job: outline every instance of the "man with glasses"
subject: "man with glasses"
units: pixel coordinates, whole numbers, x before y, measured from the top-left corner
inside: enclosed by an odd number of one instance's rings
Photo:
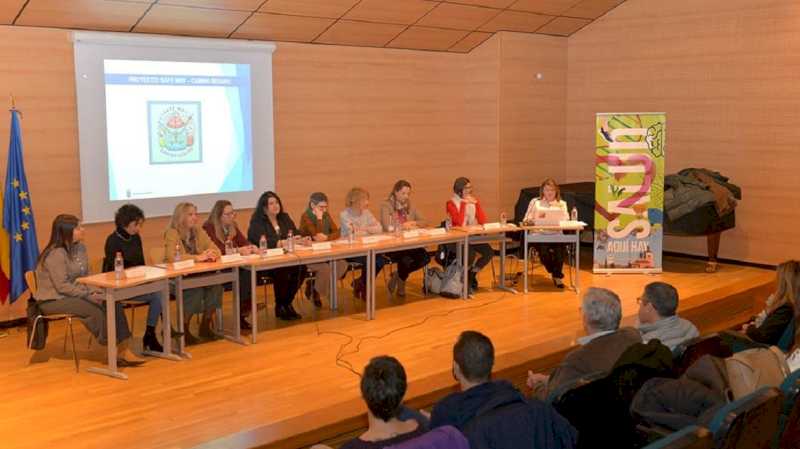
[[[682,343],[698,336],[699,332],[695,325],[685,319],[678,317],[676,313],[678,306],[679,298],[677,290],[672,285],[662,282],[654,282],[645,286],[643,293],[637,300],[639,304],[638,316],[640,333],[644,342],[656,339],[673,351]]]

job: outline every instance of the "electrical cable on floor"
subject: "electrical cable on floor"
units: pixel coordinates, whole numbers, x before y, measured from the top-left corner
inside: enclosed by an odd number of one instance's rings
[[[345,360],[345,357],[358,353],[360,351],[362,343],[368,340],[381,340],[397,333],[423,325],[434,318],[446,317],[454,313],[462,311],[479,309],[485,307],[498,303],[506,298],[507,294],[502,294],[499,298],[473,305],[451,309],[447,311],[435,313],[426,316],[418,322],[403,326],[390,330],[383,334],[378,336],[370,335],[358,339],[354,350],[346,351],[347,347],[357,340],[356,338],[343,332],[335,331],[320,331],[318,323],[316,327],[317,336],[327,335],[334,335],[346,337],[348,341],[340,346],[337,352],[335,362],[336,366],[347,370],[361,378],[361,373],[354,368],[351,362]]]

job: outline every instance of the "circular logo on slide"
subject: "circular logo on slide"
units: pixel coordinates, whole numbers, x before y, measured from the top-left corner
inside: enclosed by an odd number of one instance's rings
[[[162,112],[159,118],[158,125],[158,140],[161,153],[173,157],[182,157],[192,151],[195,140],[195,122],[193,114],[181,107],[177,106],[171,106]]]

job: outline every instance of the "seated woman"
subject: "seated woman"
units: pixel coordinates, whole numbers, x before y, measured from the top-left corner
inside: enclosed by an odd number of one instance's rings
[[[797,334],[798,315],[800,315],[800,262],[792,260],[777,265],[777,291],[768,298],[766,307],[754,320],[744,325],[741,329],[749,339],[755,342],[770,345],[777,345],[790,323],[794,320],[796,333]]]
[[[291,218],[284,211],[280,198],[274,192],[268,191],[261,195],[251,217],[248,232],[248,240],[257,246],[262,236],[266,237],[268,248],[285,247],[288,238],[298,239],[298,231]],[[302,318],[292,306],[292,302],[306,275],[306,267],[301,265],[274,269],[269,271],[270,276],[273,280],[276,302],[275,314],[278,319],[285,320],[294,320]]]
[[[145,265],[142,243],[139,232],[145,219],[143,211],[138,207],[132,204],[125,204],[118,209],[115,214],[115,221],[116,229],[106,238],[102,272],[114,271],[116,254],[121,254],[125,268]],[[143,337],[142,344],[144,349],[155,352],[163,352],[163,349],[156,336],[155,330],[161,311],[162,306],[160,293],[155,292],[131,298],[129,300],[148,303],[148,310],[145,333]]]
[[[454,195],[446,204],[446,210],[453,226],[472,226],[486,223],[486,216],[479,202],[472,194],[473,188],[470,180],[464,177],[460,177],[455,180],[453,187]],[[490,244],[469,244],[469,258],[470,262],[469,277],[469,291],[471,295],[478,288],[477,275],[492,259],[494,254]]]
[[[45,315],[67,313],[76,315],[98,342],[103,345],[107,344],[107,328],[104,292],[76,282],[77,278],[88,274],[88,263],[86,249],[82,242],[84,231],[77,216],[62,214],[54,218],[50,239],[47,245],[38,257],[36,268],[36,275],[38,287],[35,297],[41,310]],[[116,342],[118,346],[118,367],[134,366],[145,363],[128,348],[131,334],[121,303],[117,302],[115,310]]]
[[[358,187],[354,187],[348,193],[345,200],[346,208],[340,213],[341,231],[342,237],[347,238],[352,233],[356,237],[378,234],[383,233],[383,228],[368,208],[369,206],[369,194],[365,189]],[[366,301],[366,269],[363,269],[360,278],[355,280],[353,287],[354,295]],[[382,257],[376,258],[375,274],[379,274],[386,260]],[[362,257],[347,259],[348,261],[358,263],[365,267],[366,263],[366,257]]]
[[[328,198],[324,193],[320,192],[311,193],[308,206],[301,217],[300,222],[300,235],[308,237],[315,242],[320,242],[336,240],[340,237],[340,231],[328,211]],[[329,296],[331,269],[329,263],[319,263],[306,266],[308,270],[316,273],[316,279],[307,281],[306,298],[313,299],[315,307],[322,307],[320,295]],[[343,276],[347,267],[345,261],[340,259],[333,262],[337,264],[335,269],[339,276]]]
[[[212,262],[219,259],[220,253],[214,246],[206,233],[198,224],[197,208],[193,203],[184,202],[177,204],[164,237],[165,258],[167,262],[172,263],[176,261],[176,253],[183,259],[190,258],[198,262]],[[187,344],[196,344],[200,341],[190,333],[189,326],[192,316],[196,314],[202,314],[199,330],[199,336],[206,339],[212,340],[220,338],[213,330],[212,319],[217,309],[221,308],[223,289],[222,285],[215,285],[190,289],[183,291],[184,311],[184,337]]]
[[[239,229],[235,220],[236,214],[230,201],[224,200],[218,200],[212,208],[207,221],[203,224],[203,228],[210,239],[221,253],[226,253],[226,244],[242,255],[254,254],[256,247],[251,244]],[[239,269],[240,322],[240,328],[248,331],[252,327],[246,319],[251,312],[251,294],[250,271]]]
[[[546,209],[560,209],[567,213],[567,205],[565,201],[561,200],[560,189],[557,183],[551,178],[546,178],[540,187],[540,198],[535,198],[530,202],[523,221],[526,223],[533,223],[535,219],[544,218]],[[560,243],[537,243],[533,245],[539,255],[541,261],[547,271],[552,277],[555,286],[559,288],[564,288],[563,277],[564,279],[563,268],[565,253],[565,248],[566,244]]]
[[[381,223],[384,231],[394,231],[395,227],[399,227],[405,230],[424,226],[424,219],[412,205],[410,201],[411,185],[408,181],[400,180],[395,183],[388,199],[381,204]],[[402,297],[405,296],[405,282],[411,273],[424,267],[429,261],[429,255],[423,247],[389,253],[388,257],[399,267],[392,275],[387,287],[391,293]]]

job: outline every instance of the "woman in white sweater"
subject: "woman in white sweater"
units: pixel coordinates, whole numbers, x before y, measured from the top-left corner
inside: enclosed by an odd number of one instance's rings
[[[533,223],[535,219],[544,218],[546,210],[560,209],[567,213],[567,203],[561,199],[560,189],[556,181],[551,178],[547,178],[541,185],[540,190],[540,197],[532,199],[529,205],[524,220],[525,223]],[[536,243],[534,246],[539,255],[540,259],[548,272],[552,277],[555,286],[559,288],[564,288],[563,277],[564,279],[563,266],[565,255],[565,244],[559,243]]]
[[[355,187],[350,190],[346,196],[345,203],[346,207],[340,214],[340,219],[341,227],[340,234],[342,238],[348,238],[352,232],[354,238],[359,237],[382,233],[383,229],[381,224],[371,212],[368,208],[370,198],[369,193],[364,189],[359,187]],[[366,284],[365,280],[366,268],[366,257],[360,257],[346,259],[350,262],[360,263],[364,268],[360,277],[354,281],[353,288],[354,295],[366,301]],[[379,256],[376,260],[375,274],[377,275],[381,270],[385,263],[385,259]]]

